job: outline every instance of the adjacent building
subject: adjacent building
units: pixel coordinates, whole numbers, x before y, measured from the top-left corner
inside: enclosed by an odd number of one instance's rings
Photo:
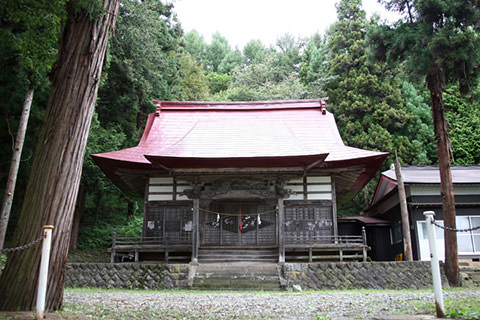
[[[405,166],[401,170],[406,192],[411,235],[414,260],[430,260],[430,255],[426,230],[424,211],[434,211],[436,223],[443,227],[443,220],[441,190],[439,170],[437,166]],[[480,166],[453,166],[451,170],[454,187],[456,212],[456,228],[466,230],[457,234],[459,259],[473,259],[478,260],[480,256],[480,199]],[[371,202],[371,207],[367,210],[368,216],[388,221],[389,225],[378,228],[377,236],[383,239],[372,246],[372,254],[378,260],[389,260],[400,259],[403,252],[403,246],[400,207],[398,197],[397,179],[394,168],[382,173],[374,196]],[[436,246],[440,257],[444,260],[444,241],[443,236],[444,230],[439,226],[435,227],[437,242]]]

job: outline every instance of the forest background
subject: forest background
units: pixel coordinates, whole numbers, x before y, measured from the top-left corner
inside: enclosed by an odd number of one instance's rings
[[[92,161],[88,154],[111,151],[137,145],[147,116],[154,109],[153,100],[192,100],[237,101],[328,98],[329,110],[334,113],[343,140],[349,146],[398,154],[402,165],[437,165],[429,93],[423,79],[415,79],[409,72],[408,65],[379,62],[374,59],[372,35],[380,23],[377,16],[367,19],[360,0],[341,0],[337,6],[337,20],[324,35],[316,34],[306,38],[296,38],[288,34],[282,35],[274,46],[266,46],[257,40],[249,41],[242,50],[231,47],[222,33],[215,33],[209,43],[195,30],[185,34],[176,18],[174,5],[155,0],[122,1],[114,37],[110,41],[94,117],[88,141],[73,227],[71,248],[83,251],[109,247],[114,229],[126,236],[141,235],[143,199],[122,192],[112,184]],[[63,6],[61,2],[54,6],[47,0],[3,1],[0,11],[0,141],[0,193],[4,192],[14,142],[25,94],[31,86],[36,87],[7,236],[13,231],[20,212],[35,145],[47,103],[49,88],[48,72],[55,58]],[[480,88],[477,83],[469,95],[461,96],[455,86],[446,89],[444,100],[450,132],[454,165],[480,165]],[[349,203],[339,208],[339,213],[345,215],[357,214],[367,207],[377,180],[373,181]],[[381,170],[387,169],[393,160],[390,156]]]

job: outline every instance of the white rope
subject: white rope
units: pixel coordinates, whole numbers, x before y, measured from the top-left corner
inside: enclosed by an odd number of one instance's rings
[[[261,215],[274,213],[278,210],[275,209],[262,212],[257,212],[249,214],[247,213],[232,213],[218,212],[205,209],[201,208],[198,209],[203,212],[215,214],[217,215],[217,220],[219,215],[228,216],[243,216],[256,215],[260,216]]]

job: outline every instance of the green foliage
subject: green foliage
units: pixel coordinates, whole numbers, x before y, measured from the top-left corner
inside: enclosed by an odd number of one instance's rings
[[[138,222],[138,218],[131,218],[133,222],[127,219],[134,214],[136,199],[119,191],[92,160],[88,154],[117,150],[137,144],[147,114],[153,110],[152,100],[189,99],[198,99],[208,96],[208,91],[201,67],[191,56],[182,52],[181,41],[182,32],[172,13],[172,4],[164,4],[158,0],[147,0],[143,1],[127,0],[120,5],[115,37],[110,39],[107,63],[99,92],[96,111],[92,121],[83,170],[81,189],[84,193],[84,210],[79,233],[78,247],[82,249],[98,246],[107,246],[111,243],[112,229],[125,227],[135,236],[141,236],[141,230],[131,225]]]
[[[5,266],[7,259],[7,255],[3,253],[1,253],[0,256],[0,274],[1,272]]]
[[[203,60],[206,50],[206,44],[204,38],[196,30],[192,30],[183,36],[183,42],[185,47],[185,51],[195,58],[199,64],[203,64]]]
[[[38,133],[40,128],[49,92],[49,82],[48,75],[57,56],[57,43],[60,30],[60,21],[65,14],[64,7],[64,1],[34,0],[3,0],[0,6],[0,97],[2,97],[0,104],[0,143],[2,152],[0,154],[0,194],[4,194],[14,143],[25,95],[29,88],[35,88],[34,95],[17,180],[14,200],[9,221],[10,231],[15,225],[21,207]]]
[[[118,149],[124,144],[126,137],[125,133],[119,128],[114,127],[107,129],[103,128],[100,123],[96,112],[94,112],[89,133],[86,149],[86,154],[84,162],[84,170],[87,170],[88,175],[87,173],[87,177],[91,177],[92,172],[88,172],[91,167],[92,170],[96,170],[99,168],[93,162],[88,154],[95,153],[106,152],[112,150]]]
[[[237,49],[233,51],[229,51],[225,56],[218,67],[218,72],[222,74],[229,74],[237,67],[242,65],[244,60],[244,58],[241,53],[238,49]]]
[[[210,93],[209,100],[228,101],[237,101],[293,99],[309,98],[307,85],[302,83],[298,76],[298,71],[302,57],[301,53],[305,45],[305,40],[295,39],[289,35],[285,35],[278,40],[276,48],[272,47],[266,48],[259,40],[252,40],[245,46],[242,53],[237,49],[231,50],[226,39],[219,33],[214,34],[211,45],[206,44],[201,36],[194,30],[184,36],[183,41],[187,52],[196,57],[202,57],[197,60],[199,64],[203,65]]]
[[[0,35],[2,46],[7,47],[11,50],[9,54],[6,58],[10,60],[9,63],[14,62],[18,67],[17,71],[19,78],[28,83],[28,86],[35,87],[44,85],[47,81],[46,76],[55,60],[57,52],[57,42],[60,30],[60,20],[65,13],[63,8],[65,1],[33,0],[5,0],[0,7],[1,26]]]
[[[77,0],[75,1],[71,1],[70,0],[69,5],[73,5],[75,6],[74,15],[78,15],[84,12],[87,12],[91,20],[95,20],[99,18],[104,12],[105,11],[103,7],[103,1],[97,0]]]
[[[182,76],[181,85],[183,89],[184,93],[184,99],[193,101],[197,100],[206,100],[209,95],[209,84],[207,83],[208,79],[204,75],[203,71],[203,67],[198,65],[194,57],[193,57],[188,54],[181,54],[179,60],[180,58]]]
[[[94,113],[88,139],[82,173],[81,188],[85,194],[84,199],[84,210],[79,235],[79,242],[78,247],[83,249],[102,245],[104,248],[107,241],[111,241],[112,228],[122,225],[127,216],[128,199],[118,189],[101,171],[89,155],[93,153],[105,152],[120,149],[125,142],[126,136],[120,129],[114,127],[106,129],[101,126],[96,113]]]
[[[126,134],[119,127],[114,127],[107,129],[103,128],[100,123],[96,111],[93,116],[88,138],[83,166],[82,185],[90,191],[101,193],[112,191],[116,192],[116,188],[114,188],[110,181],[105,178],[104,175],[93,161],[89,154],[96,153],[107,152],[113,150],[119,150],[126,140]]]
[[[243,55],[245,59],[245,63],[248,65],[251,64],[262,63],[266,62],[267,58],[271,55],[268,49],[258,40],[250,40],[244,47],[243,51]]]
[[[298,75],[300,63],[301,63],[301,53],[305,45],[305,41],[302,39],[295,39],[291,34],[285,34],[277,40],[276,47],[280,50],[274,55],[274,59],[272,62],[274,66],[282,70],[284,73],[283,77],[287,77],[289,75],[293,73]]]
[[[410,77],[422,80],[434,68],[438,68],[444,81],[441,85],[457,83],[459,91],[464,94],[476,86],[478,79],[478,67],[480,63],[480,27],[478,23],[480,19],[480,5],[477,0],[458,1],[418,0],[410,4],[411,10],[405,5],[395,5],[396,0],[384,1],[392,9],[408,15],[409,23],[401,22],[392,27],[384,26],[371,30],[374,45],[377,57],[396,63],[403,61]]]
[[[445,95],[444,100],[445,108],[447,109],[446,116],[448,122],[450,126],[450,135],[453,153],[452,158],[452,163],[456,165],[480,165],[480,100],[474,96],[466,97],[458,95],[458,90],[454,87],[451,91],[456,92],[456,94]],[[480,92],[477,88],[476,92]]]
[[[408,112],[410,116],[402,133],[405,141],[403,141],[402,146],[398,148],[399,157],[401,162],[414,165],[426,165],[438,162],[436,152],[436,147],[434,138],[433,125],[431,114],[431,107],[425,103],[425,100],[418,90],[409,81],[404,81],[402,85],[402,95]]]
[[[401,83],[397,74],[401,68],[394,68],[383,62],[372,60],[368,48],[371,39],[367,37],[367,30],[377,25],[375,20],[367,21],[365,13],[361,7],[361,0],[344,0],[337,3],[338,21],[333,24],[327,36],[328,56],[327,68],[329,76],[321,75],[326,71],[320,67],[325,59],[319,38],[314,45],[307,46],[310,57],[305,56],[303,74],[306,81],[310,75],[325,82],[324,88],[330,99],[329,104],[335,116],[342,137],[347,145],[368,150],[385,151],[392,154],[397,151],[404,164],[429,164],[436,153],[432,155],[433,129],[425,115],[425,104],[413,87]],[[374,185],[368,185],[353,199],[354,204],[339,209],[350,213],[353,208],[366,207],[374,191]],[[317,65],[313,64],[315,53],[318,58]],[[387,159],[384,168],[390,163]],[[308,65],[305,60],[313,62]],[[309,68],[316,65],[317,69]]]
[[[114,214],[109,215],[97,221],[86,221],[80,226],[79,237],[81,240],[78,246],[79,250],[84,250],[98,248],[106,248],[111,247],[114,231],[117,231],[118,236],[129,237],[140,237],[142,233],[143,217],[143,213],[139,213],[127,219],[125,215],[124,217]]]
[[[302,60],[299,71],[299,76],[301,81],[309,90],[311,99],[312,98],[324,97],[326,94],[323,89],[324,89],[326,81],[328,81],[328,71],[327,67],[328,59],[328,48],[326,42],[319,34],[315,34],[308,42],[305,50],[302,56]]]
[[[228,88],[232,82],[232,78],[229,74],[225,74],[221,73],[211,72],[206,76],[206,80],[211,93],[214,94],[228,89]]]
[[[220,91],[211,98],[214,100],[241,101],[266,100],[298,99],[305,98],[306,89],[295,74],[286,75],[283,68],[276,64],[276,60],[272,57],[263,63],[257,63],[248,65],[242,68],[238,67],[233,71],[231,86],[226,90]]]
[[[463,299],[451,300],[447,300],[445,304],[446,312],[446,316],[453,319],[480,319],[480,305],[478,299],[473,299],[474,301],[470,298],[465,298]]]
[[[477,295],[472,295],[469,297],[463,297],[465,298],[457,297],[458,298],[446,296],[444,300],[444,308],[445,314],[448,318],[461,320],[480,319],[480,297],[477,293]],[[435,314],[435,306],[433,302],[427,302],[422,301],[415,307],[418,311],[423,312],[427,312],[431,314]]]
[[[370,62],[364,48],[367,46],[366,31],[368,24],[365,18],[365,13],[361,8],[361,0],[344,0],[337,5],[338,15],[338,21],[332,27],[328,40],[329,55],[328,70],[330,78],[326,83],[326,90],[342,136],[348,145],[360,148],[382,151],[394,151],[399,142],[394,133],[404,126],[408,117],[403,103],[400,89],[391,70],[385,64]]]
[[[93,153],[105,152],[120,149],[125,142],[126,136],[120,128],[113,127],[108,129],[103,128],[100,123],[96,114],[94,112],[86,150],[81,185],[85,192],[85,210],[79,232],[79,240],[78,249],[83,250],[99,247],[104,248],[111,245],[113,231],[117,229],[131,236],[139,236],[141,233],[141,227],[142,213],[134,209],[133,216],[129,216],[128,208],[129,204],[132,200],[121,193],[101,171],[89,155]]]
[[[160,100],[183,99],[184,95],[181,74],[181,63],[178,58],[181,51],[181,29],[173,17],[171,4],[165,6],[160,0],[149,0],[141,1],[129,0],[121,3],[116,28],[116,36],[111,39],[110,44],[108,64],[105,71],[106,78],[99,90],[99,99],[97,103],[97,110],[101,124],[105,126],[121,126],[127,137],[126,141],[129,146],[136,143],[143,126],[147,114],[153,110],[152,100]]]
[[[205,56],[202,62],[203,62],[206,72],[219,72],[219,67],[222,62],[231,50],[231,49],[226,38],[222,36],[218,31],[212,37],[212,42],[206,49]]]

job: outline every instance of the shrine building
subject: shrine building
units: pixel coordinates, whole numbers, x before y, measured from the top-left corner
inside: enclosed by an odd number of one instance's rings
[[[351,199],[374,175],[387,157],[387,153],[365,150],[346,146],[343,142],[332,114],[326,110],[326,98],[310,100],[239,102],[187,102],[157,101],[155,113],[149,114],[142,138],[136,147],[92,155],[95,162],[116,185],[126,192],[135,193],[144,196],[144,216],[143,233],[136,239],[115,238],[112,248],[112,262],[117,254],[132,253],[136,260],[167,260],[186,259],[194,263],[216,261],[271,261],[282,262],[303,259],[310,261],[335,254],[342,260],[349,252],[358,253],[365,259],[368,245],[364,235],[343,235],[338,232],[337,205]]]

